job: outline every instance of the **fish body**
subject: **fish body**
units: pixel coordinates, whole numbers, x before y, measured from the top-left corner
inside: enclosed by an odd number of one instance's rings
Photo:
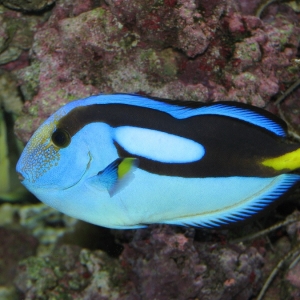
[[[91,223],[111,228],[140,228],[148,224],[157,223],[211,227],[238,222],[258,213],[282,196],[300,181],[300,175],[287,173],[300,167],[300,154],[299,145],[286,142],[286,124],[271,114],[251,106],[228,102],[209,104],[152,99],[135,95],[115,94],[94,96],[72,102],[62,107],[45,121],[34,134],[26,146],[17,165],[17,170],[24,185],[43,202],[64,213]]]

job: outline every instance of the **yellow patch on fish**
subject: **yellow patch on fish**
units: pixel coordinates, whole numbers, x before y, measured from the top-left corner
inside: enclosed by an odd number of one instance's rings
[[[120,179],[124,177],[131,169],[135,164],[137,159],[135,158],[126,158],[119,164],[118,169],[118,178]]]
[[[265,166],[270,167],[278,171],[283,170],[288,170],[292,171],[297,169],[300,168],[300,148],[296,150],[278,157],[273,158],[265,160],[261,163]]]

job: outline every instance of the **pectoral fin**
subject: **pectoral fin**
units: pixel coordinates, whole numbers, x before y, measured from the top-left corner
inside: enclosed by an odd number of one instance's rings
[[[132,178],[132,174],[138,165],[138,158],[118,158],[109,165],[103,170],[101,171],[95,176],[89,179],[88,182],[91,185],[101,190],[106,189],[109,193],[111,197],[127,185]]]

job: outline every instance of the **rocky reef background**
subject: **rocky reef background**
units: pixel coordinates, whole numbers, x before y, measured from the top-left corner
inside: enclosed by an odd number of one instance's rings
[[[146,229],[130,231],[109,230],[86,224],[63,215],[39,203],[18,186],[13,165],[21,148],[11,130],[14,123],[16,136],[25,144],[41,122],[62,105],[72,100],[99,93],[134,93],[177,100],[189,100],[206,102],[226,100],[247,103],[265,108],[285,118],[289,125],[290,132],[299,135],[300,117],[299,90],[295,89],[279,107],[273,102],[299,79],[300,69],[299,46],[300,35],[299,6],[297,1],[203,0],[58,0],[27,1],[23,0],[2,0],[0,6],[0,196],[2,202],[0,209],[0,299],[7,299],[173,299],[238,300],[255,299],[263,285],[264,281],[281,258],[299,242],[299,223],[278,229],[267,237],[261,237],[251,241],[235,243],[231,241],[251,232],[255,232],[287,217],[300,206],[296,195],[257,223],[253,222],[230,229],[210,230],[164,226],[151,226]],[[290,268],[283,268],[269,289],[264,299],[300,299],[300,263]]]

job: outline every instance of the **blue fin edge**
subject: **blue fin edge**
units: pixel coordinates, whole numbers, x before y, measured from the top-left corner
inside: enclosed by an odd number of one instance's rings
[[[183,101],[150,98],[142,96],[129,94],[100,94],[102,95],[91,96],[87,98],[71,102],[61,108],[59,112],[64,115],[73,109],[79,106],[84,106],[96,104],[126,104],[159,110],[167,113],[178,119],[182,119],[200,115],[209,115],[207,114],[225,116],[241,120],[263,128],[279,136],[284,137],[286,136],[286,125],[281,119],[262,109],[245,104],[227,101],[225,102],[217,102],[208,104],[199,102]]]
[[[269,205],[275,202],[279,198],[284,195],[287,191],[300,181],[300,175],[294,174],[283,174],[281,182],[269,193],[251,203],[246,204],[241,210],[235,212],[225,216],[215,217],[199,216],[201,217],[193,217],[192,220],[175,220],[163,222],[163,223],[167,224],[185,226],[190,226],[206,228],[211,228],[218,227],[235,223],[240,221],[244,221],[249,218],[262,211]]]
[[[266,116],[255,111],[250,108],[244,108],[236,106],[235,104],[231,105],[227,104],[217,103],[210,106],[195,109],[195,115],[199,115],[212,114],[230,117],[244,121],[260,127],[265,129],[279,136],[284,137],[287,135],[286,130],[283,125],[278,122],[271,119]]]

